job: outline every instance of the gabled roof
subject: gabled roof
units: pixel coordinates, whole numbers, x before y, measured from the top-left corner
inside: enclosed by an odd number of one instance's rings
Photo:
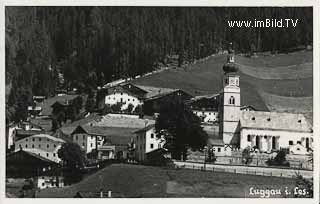
[[[70,101],[75,99],[76,98],[81,96],[79,95],[71,95],[65,94],[67,95],[56,96],[46,99],[42,102],[38,103],[37,101],[36,104],[36,105],[42,107],[41,115],[51,115],[52,111],[52,107],[51,107],[54,103],[58,102],[63,103],[66,101]]]
[[[22,121],[24,122],[20,122],[19,121],[18,126],[22,126],[29,125],[34,127],[32,128],[37,128],[41,130],[43,129],[41,126],[36,124],[31,121]]]
[[[100,121],[93,121],[89,123],[93,125],[94,126],[111,127],[128,128],[133,128],[140,129],[145,127],[146,125],[155,124],[155,120],[145,119],[137,118],[133,118],[122,116],[114,116],[106,115],[102,117]]]
[[[52,135],[44,134],[37,132],[37,134],[30,135],[25,137],[21,137],[17,138],[16,142],[17,141],[25,138],[43,138],[58,142],[64,143],[65,141],[59,138],[51,136]]]
[[[270,129],[271,130],[296,131],[301,132],[312,132],[312,127],[303,114],[289,113],[272,112],[254,111],[241,111],[240,123],[242,128],[262,129],[266,130]]]
[[[42,131],[36,130],[30,130],[16,129],[15,132],[16,130],[15,139],[16,141],[30,136],[38,134],[45,132],[41,130]]]
[[[34,135],[29,138],[36,138],[34,137],[39,138],[43,138],[51,140],[57,142],[65,143],[65,141],[63,139],[59,138],[46,134],[36,134],[38,135]]]
[[[221,94],[209,94],[207,95],[202,95],[196,96],[190,99],[190,101],[195,101],[203,99],[211,99],[216,97],[220,95]]]
[[[107,92],[108,92],[106,96],[113,94],[115,92],[120,92],[127,93],[127,94],[138,98],[142,98],[144,94],[145,93],[138,93],[134,90],[133,89],[129,89],[129,88],[125,86],[122,86],[118,85],[120,86],[111,87],[109,88]]]
[[[208,95],[196,96],[187,101],[186,100],[186,104],[190,106],[192,110],[208,111],[212,111],[217,112],[218,110],[218,102],[217,97],[220,95],[218,94],[212,94]]]
[[[72,134],[80,133],[81,132],[96,136],[103,136],[109,144],[120,145],[126,145],[130,142],[132,137],[134,136],[134,132],[138,130],[139,129],[133,128],[129,128],[109,127],[89,126],[78,126],[73,132]]]
[[[30,122],[32,122],[32,123],[37,125],[46,131],[51,131],[52,129],[52,119],[47,117],[47,118],[42,117],[40,118],[32,118],[31,117]]]
[[[157,96],[157,97],[169,94],[170,93],[174,92],[180,89],[163,88],[159,87],[148,86],[138,85],[134,85],[139,88],[140,88],[140,89],[145,91],[147,93],[144,96],[145,99],[149,99],[153,98]]]
[[[26,156],[31,157],[32,157],[46,163],[55,164],[56,164],[55,162],[48,159],[37,154],[30,152],[22,150],[18,150],[18,151],[11,153],[7,155],[6,156],[6,160],[9,160],[14,157],[18,155]]]
[[[131,83],[125,83],[127,84],[123,84],[122,87],[127,90],[141,97],[143,97],[147,92],[147,91],[138,87],[138,86]]]
[[[249,105],[245,105],[247,106],[242,106],[241,105],[240,110],[242,110],[249,108],[251,110],[257,111],[258,110],[253,107],[254,106]]]
[[[143,128],[136,131],[134,132],[137,133],[144,132],[149,130],[155,127],[155,124],[151,124]]]
[[[208,144],[210,144],[214,146],[224,146],[224,143],[222,139],[215,139],[209,138],[208,140]]]

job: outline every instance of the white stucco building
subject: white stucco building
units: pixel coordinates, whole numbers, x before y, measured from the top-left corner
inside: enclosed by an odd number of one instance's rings
[[[97,147],[102,145],[102,140],[103,140],[101,136],[90,134],[88,132],[84,127],[80,126],[79,126],[71,133],[72,141],[77,144],[78,144],[85,153],[89,153],[93,151],[91,150],[97,149]],[[99,140],[99,145],[98,143]]]
[[[146,127],[139,130],[135,132],[136,134],[133,141],[135,148],[135,159],[139,161],[145,161],[146,159],[146,153],[153,151],[157,149],[162,148],[165,142],[164,138],[157,138],[155,131],[155,127],[154,125],[150,125]]]
[[[126,92],[123,90],[117,90],[112,93],[105,96],[105,104],[110,105],[114,105],[118,103],[122,103],[121,110],[125,110],[127,109],[129,104],[132,104],[133,106],[133,111],[138,105],[142,105],[142,101],[136,96],[128,92]]]
[[[53,188],[60,188],[64,187],[64,184],[63,177],[59,176],[39,176],[34,178],[34,182],[36,186],[38,189]]]
[[[269,152],[283,148],[289,149],[293,147],[294,145],[299,144],[303,147],[308,150],[313,148],[313,139],[312,128],[306,119],[302,114],[286,113],[271,112],[253,111],[243,111],[241,113],[240,126],[240,148],[243,149],[247,147],[256,148],[264,152]],[[300,153],[297,151],[292,151],[295,153]],[[303,153],[302,148],[299,148],[302,150],[299,152]]]
[[[203,123],[213,123],[218,122],[218,113],[217,111],[203,110],[193,110],[193,113],[199,117]]]
[[[20,149],[36,154],[54,162],[58,163],[62,160],[58,157],[58,151],[63,143],[65,143],[65,141],[59,138],[54,137],[46,134],[39,134],[21,139],[15,142],[15,151],[19,151]]]

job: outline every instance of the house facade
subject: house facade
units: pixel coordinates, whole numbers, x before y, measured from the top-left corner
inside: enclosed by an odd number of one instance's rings
[[[211,95],[207,95],[197,96],[192,98],[188,101],[186,103],[192,110],[194,114],[198,116],[201,119],[202,123],[215,123],[219,122],[219,118],[218,105],[219,94],[215,94]]]
[[[54,137],[46,134],[38,134],[36,135],[35,135],[18,140],[15,143],[15,152],[22,150],[25,151],[33,153],[48,160],[52,161],[56,163],[58,163],[62,160],[58,157],[58,151],[63,143],[65,143],[65,141],[59,138]]]
[[[105,96],[105,104],[110,106],[120,103],[122,104],[121,109],[121,110],[125,110],[128,108],[129,104],[132,104],[133,106],[133,111],[138,105],[142,105],[143,103],[137,96],[123,89],[114,89],[114,92],[109,94]]]
[[[302,114],[284,113],[271,112],[253,111],[249,112],[245,111],[241,113],[241,119],[240,121],[241,125],[240,148],[244,149],[247,147],[259,149],[260,151],[267,152],[275,151],[281,148],[289,149],[298,144],[305,148],[308,151],[313,149],[313,139],[312,128],[305,118]]]
[[[159,112],[160,108],[160,104],[167,100],[180,100],[184,101],[188,100],[193,97],[189,94],[179,89],[175,89],[158,87],[138,85],[129,83],[119,84],[114,87],[109,87],[106,91],[104,100],[106,105],[113,105],[118,103],[122,103],[121,109],[122,111],[128,108],[128,105],[131,104],[133,105],[134,109],[139,105],[143,105],[143,110],[144,114],[148,115],[152,115]]]
[[[214,123],[218,122],[218,111],[202,110],[193,110],[193,113],[199,117],[203,123]]]
[[[33,180],[35,184],[36,188],[40,189],[51,188],[60,188],[64,187],[64,181],[63,177],[59,176],[36,176],[38,177],[34,177]]]
[[[137,131],[134,133],[136,134],[133,141],[135,149],[135,159],[142,162],[147,160],[146,154],[157,149],[158,149],[162,148],[165,142],[164,138],[159,138],[156,136],[155,127],[154,125],[150,125]]]
[[[106,159],[127,159],[129,152],[128,147],[131,140],[134,135],[134,132],[138,130],[137,128],[117,127],[96,126],[88,125],[84,125],[82,126],[78,126],[71,134],[72,141],[76,143],[88,154],[93,152],[94,149],[97,153],[97,159],[105,160]]]
[[[82,126],[79,126],[71,133],[72,141],[80,146],[83,151],[87,154],[92,152],[93,150],[97,149],[98,145],[98,141],[99,139],[99,144],[102,145],[101,143],[103,139],[102,140],[102,136],[91,134]]]

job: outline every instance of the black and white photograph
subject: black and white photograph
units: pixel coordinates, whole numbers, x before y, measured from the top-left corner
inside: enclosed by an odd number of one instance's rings
[[[320,42],[314,43],[314,6],[308,6],[259,6],[245,6],[239,7],[219,6],[33,6],[5,5],[4,10],[4,27],[5,93],[5,142],[2,147],[5,151],[4,169],[5,173],[5,196],[7,200],[11,198],[255,198],[315,198],[319,192],[314,195],[314,170],[319,158],[314,159],[314,152],[317,147],[314,130],[314,90],[320,87],[314,87],[314,49]]]

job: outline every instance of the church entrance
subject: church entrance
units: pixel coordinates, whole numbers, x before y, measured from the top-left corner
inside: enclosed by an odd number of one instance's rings
[[[276,148],[276,139],[273,135],[272,140],[272,150],[275,150]]]
[[[309,145],[309,138],[306,138],[306,148],[308,151],[310,146]]]
[[[256,144],[255,145],[257,149],[260,149],[260,137],[258,136],[256,136]]]

